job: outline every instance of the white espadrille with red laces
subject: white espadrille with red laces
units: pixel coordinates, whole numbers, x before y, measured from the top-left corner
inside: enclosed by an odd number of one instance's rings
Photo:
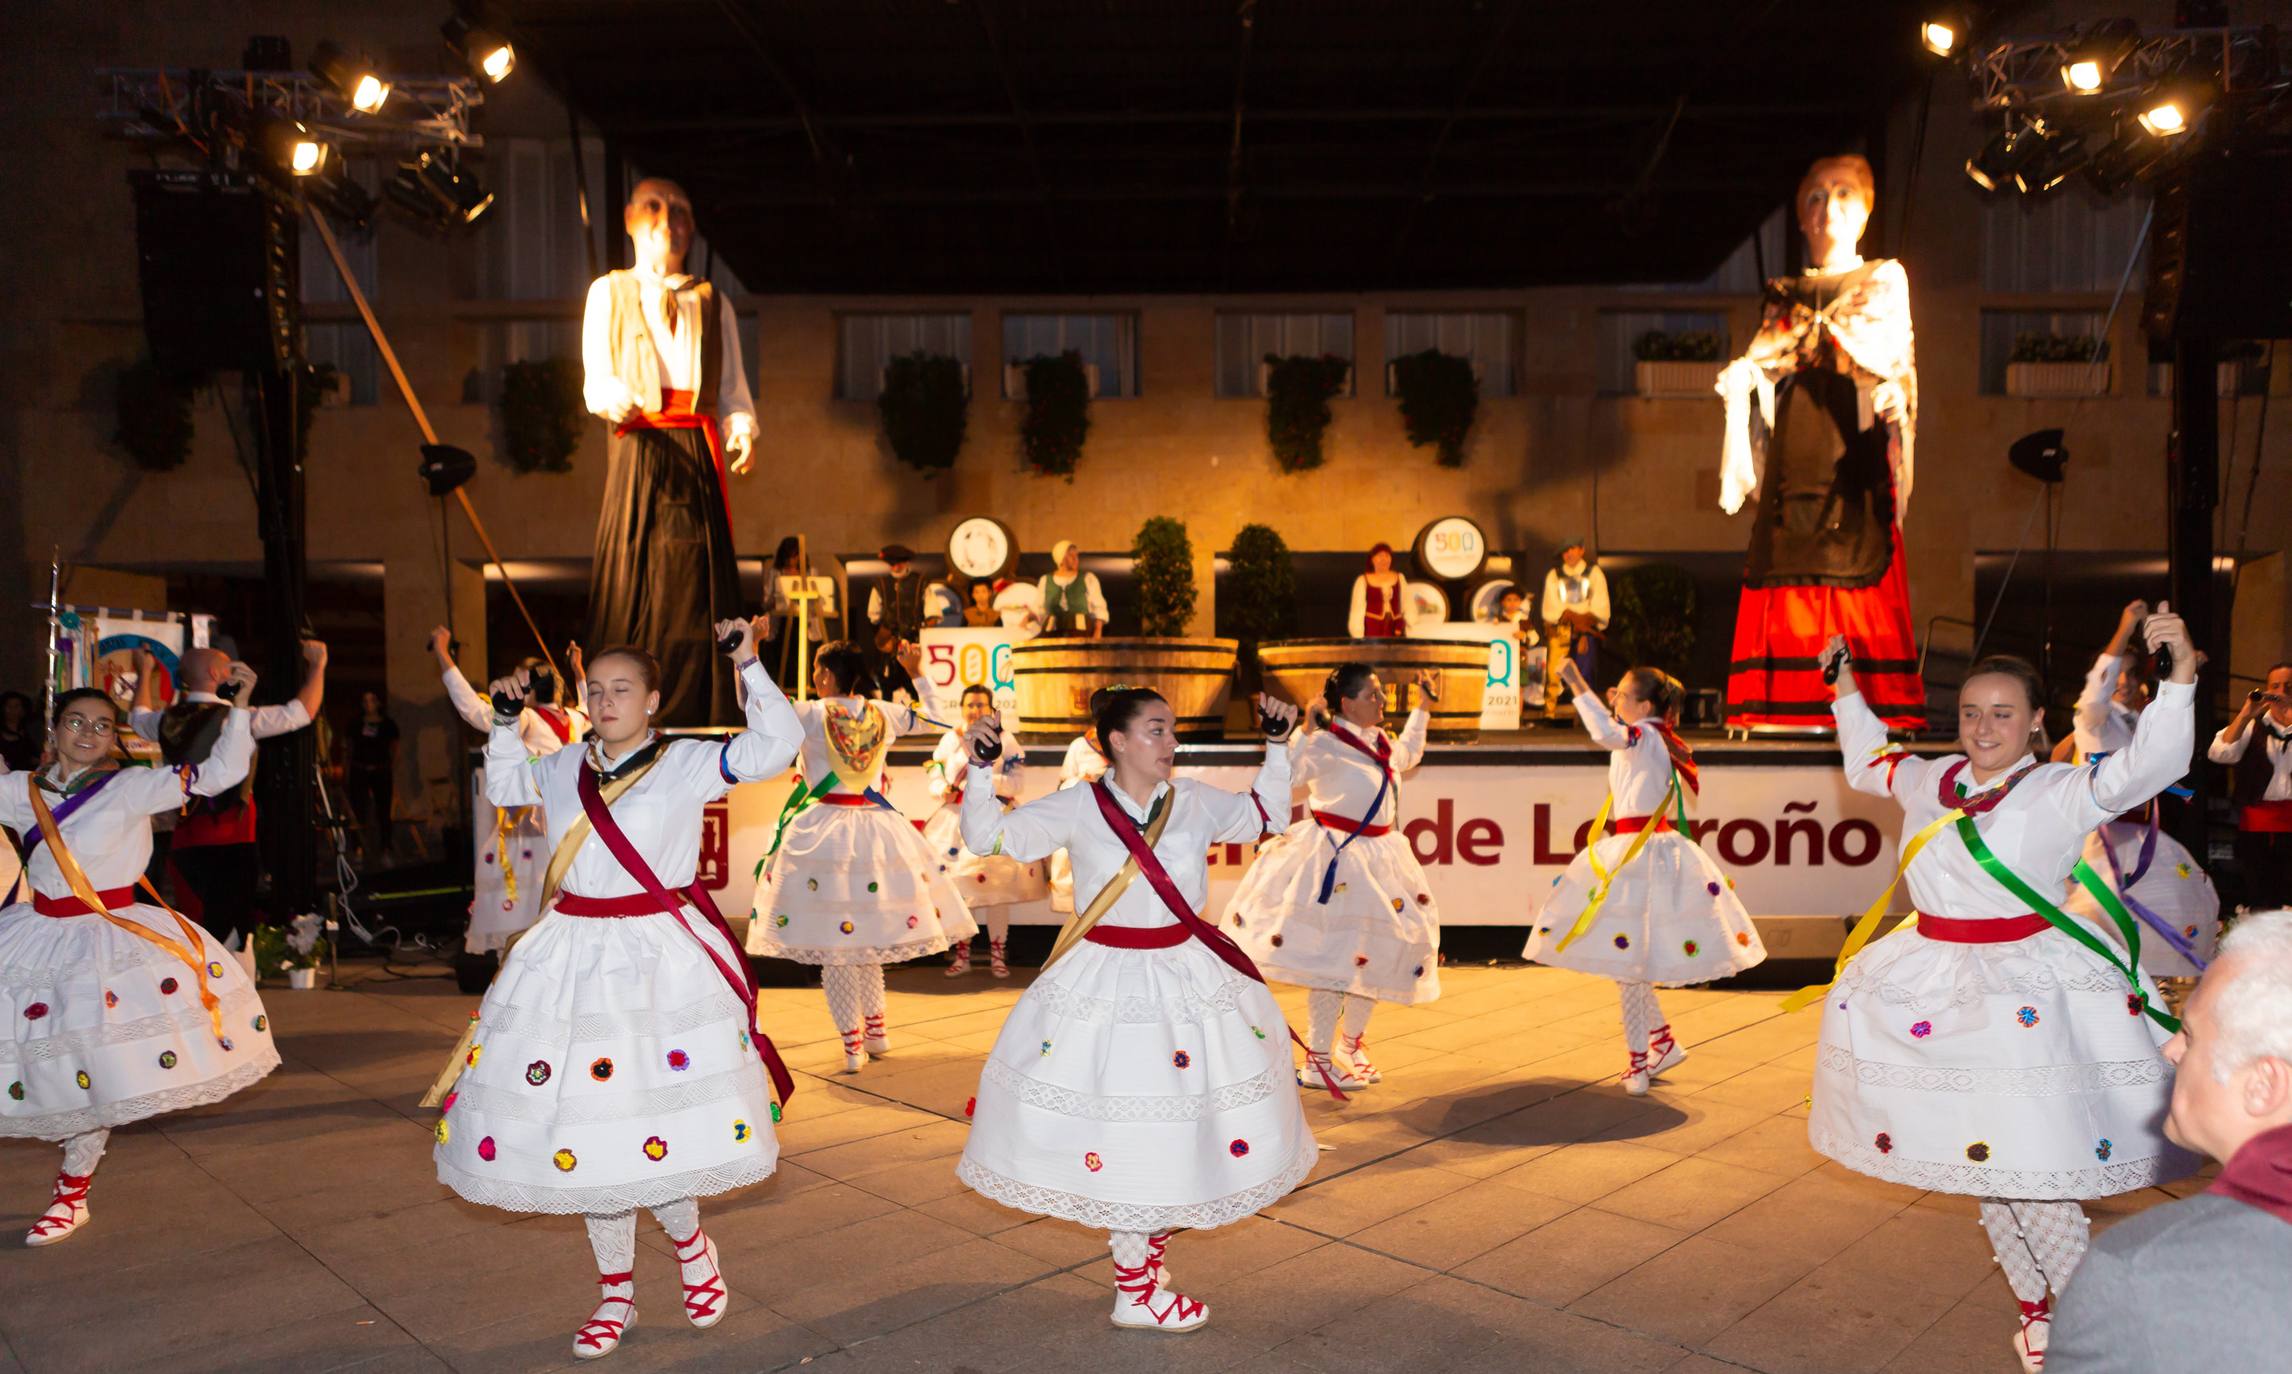
[[[1669,1024],[1665,1023],[1651,1032],[1647,1071],[1650,1079],[1660,1079],[1667,1072],[1683,1063],[1687,1055],[1674,1039]]]
[[[1350,1068],[1335,1062],[1328,1054],[1308,1050],[1306,1061],[1296,1070],[1296,1081],[1300,1087],[1324,1091],[1332,1082],[1338,1090],[1355,1090],[1368,1086],[1367,1080],[1357,1077]]]
[[[633,1300],[633,1271],[614,1274],[599,1274],[599,1281],[604,1294],[589,1320],[578,1329],[573,1342],[573,1352],[576,1358],[586,1360],[601,1358],[617,1349],[626,1331],[636,1323],[637,1313]]]
[[[949,978],[955,978],[968,974],[973,966],[968,941],[951,946],[951,961],[943,976]]]
[[[991,976],[997,979],[1007,979],[1010,975],[1010,969],[1007,957],[1007,940],[990,938],[989,948]]]
[[[844,1073],[857,1074],[865,1068],[868,1058],[863,1049],[863,1031],[857,1027],[840,1032],[845,1059]]]
[[[1365,1035],[1346,1035],[1341,1037],[1347,1058],[1350,1062],[1352,1075],[1365,1083],[1373,1084],[1382,1082],[1382,1074],[1373,1063],[1366,1050]]]
[[[2012,1344],[2026,1374],[2040,1374],[2044,1367],[2050,1331],[2050,1298],[2035,1302],[2020,1302],[2020,1328],[2013,1337]]]
[[[704,1231],[696,1230],[692,1237],[681,1240],[671,1236],[679,1263],[684,1305],[688,1318],[695,1327],[706,1328],[717,1324],[724,1316],[727,1300],[714,1244]]]
[[[1175,1290],[1175,1281],[1167,1268],[1164,1257],[1170,1237],[1169,1231],[1149,1236],[1147,1265],[1157,1287],[1164,1290]]]
[[[1652,1080],[1648,1070],[1648,1054],[1640,1051],[1629,1051],[1628,1067],[1621,1077],[1622,1085],[1627,1094],[1633,1096],[1644,1096],[1649,1092]]]
[[[1193,1331],[1206,1324],[1209,1313],[1207,1305],[1156,1284],[1154,1266],[1151,1262],[1133,1268],[1115,1264],[1115,1299],[1111,1319],[1115,1326],[1171,1332]]]
[[[870,1013],[865,1018],[865,1031],[864,1048],[870,1057],[880,1057],[889,1053],[892,1047],[889,1039],[884,1015],[880,1013]]]
[[[37,1247],[54,1244],[70,1237],[88,1221],[90,1213],[86,1203],[92,1175],[75,1175],[59,1172],[54,1182],[54,1195],[51,1204],[26,1232],[24,1243],[28,1246]]]

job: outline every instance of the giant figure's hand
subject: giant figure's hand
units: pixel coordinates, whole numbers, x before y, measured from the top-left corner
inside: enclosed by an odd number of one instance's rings
[[[744,432],[736,432],[725,438],[724,445],[729,471],[733,474],[742,474],[749,470],[752,457],[752,436]]]

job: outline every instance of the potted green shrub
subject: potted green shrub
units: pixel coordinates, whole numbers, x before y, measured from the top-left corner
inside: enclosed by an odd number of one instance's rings
[[[1679,565],[1656,563],[1624,570],[1612,576],[1612,615],[1608,635],[1619,666],[1655,666],[1684,681],[1691,665],[1695,646],[1696,587],[1692,575]]]
[[[1021,364],[1026,411],[1021,428],[1022,452],[1029,467],[1038,474],[1062,476],[1071,481],[1090,426],[1089,408],[1092,386],[1088,370],[1079,353],[1071,350],[1056,356],[1035,356]]]
[[[1185,526],[1174,518],[1159,516],[1148,519],[1137,533],[1132,550],[1134,592],[1140,616],[1142,635],[1161,637],[1185,635],[1196,603],[1191,544]]]
[[[2098,336],[2086,334],[2064,335],[2030,332],[2017,335],[2006,369],[2006,393],[2010,396],[2029,398],[2095,396],[2109,393],[2112,371],[2105,343]]]
[[[163,370],[148,357],[127,366],[120,374],[116,393],[115,440],[137,466],[149,471],[166,471],[181,466],[189,457],[194,434],[192,413],[194,382]]]
[[[1345,390],[1351,375],[1351,361],[1335,355],[1281,357],[1268,353],[1261,369],[1261,385],[1267,400],[1267,437],[1279,467],[1288,474],[1317,468],[1324,461],[1323,436],[1332,418],[1328,401]]]
[[[1293,558],[1285,540],[1269,526],[1253,523],[1237,531],[1226,557],[1227,569],[1217,601],[1217,633],[1239,640],[1239,660],[1245,681],[1239,684],[1245,692],[1258,686],[1261,670],[1254,657],[1258,644],[1296,637],[1298,616]]]
[[[1633,340],[1636,394],[1650,399],[1713,399],[1726,342],[1716,332],[1647,330]]]
[[[497,408],[502,437],[498,455],[517,473],[568,472],[588,424],[581,363],[568,357],[510,362],[504,366]]]
[[[899,461],[928,475],[953,465],[967,434],[968,384],[963,365],[956,358],[920,351],[892,359],[886,367],[877,406],[888,445]]]
[[[1435,447],[1439,465],[1454,467],[1463,465],[1465,443],[1478,412],[1479,381],[1470,359],[1430,349],[1395,359],[1390,365],[1389,387],[1397,399],[1409,442],[1416,447]]]

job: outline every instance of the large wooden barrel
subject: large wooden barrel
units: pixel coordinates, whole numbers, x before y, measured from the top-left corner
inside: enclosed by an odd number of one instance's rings
[[[1328,672],[1347,662],[1364,662],[1375,668],[1385,691],[1388,729],[1398,731],[1417,702],[1416,675],[1422,670],[1440,673],[1439,700],[1428,704],[1431,739],[1464,743],[1478,738],[1490,651],[1485,643],[1440,640],[1323,638],[1264,643],[1257,651],[1269,687],[1302,707],[1320,697]]]
[[[1093,638],[1042,638],[1014,646],[1010,653],[1021,725],[1028,732],[1079,734],[1091,725],[1088,700],[1096,689],[1116,684],[1155,688],[1172,704],[1180,737],[1220,738],[1239,645],[1236,640],[1204,637],[1119,637]]]

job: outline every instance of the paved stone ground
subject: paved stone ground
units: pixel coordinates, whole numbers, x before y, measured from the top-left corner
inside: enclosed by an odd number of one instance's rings
[[[1012,1371],[1669,1371],[2011,1373],[2010,1302],[1967,1201],[1868,1181],[1811,1154],[1803,1130],[1816,1019],[1778,1014],[1778,993],[1724,990],[1663,994],[1690,1061],[1650,1098],[1629,1099],[1614,1084],[1621,1032],[1611,984],[1543,968],[1452,968],[1437,1004],[1378,1011],[1371,1038],[1388,1080],[1345,1105],[1308,1098],[1324,1162],[1304,1188],[1249,1222],[1176,1241],[1172,1268],[1214,1311],[1206,1330],[1176,1337],[1113,1330],[1104,1237],[980,1201],[953,1176],[978,1067],[1022,981],[948,980],[923,965],[891,974],[895,1055],[848,1079],[819,993],[809,988],[768,992],[767,1021],[802,1078],[775,1179],[704,1207],[734,1295],[724,1323],[700,1333],[681,1320],[668,1243],[646,1219],[637,1264],[642,1322],[607,1367],[616,1370]],[[474,1004],[444,980],[388,981],[366,968],[353,991],[266,992],[287,1067],[231,1102],[118,1132],[95,1187],[92,1226],[60,1247],[31,1251],[12,1242],[44,1202],[57,1154],[32,1142],[0,1142],[0,1370],[519,1370],[562,1366],[594,1299],[592,1262],[578,1219],[516,1216],[459,1202],[433,1180],[427,1114],[414,1105]],[[2101,1224],[2165,1199],[2153,1191],[2099,1205]],[[1283,998],[1302,1025],[1301,992]]]

